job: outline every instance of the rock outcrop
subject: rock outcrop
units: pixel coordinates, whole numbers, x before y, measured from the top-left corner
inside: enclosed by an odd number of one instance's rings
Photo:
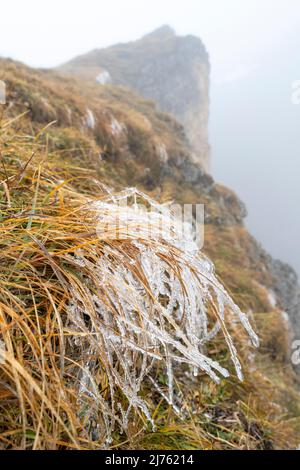
[[[77,58],[60,67],[59,71],[67,74],[76,75],[95,81],[101,84],[112,83],[129,87],[145,97],[154,100],[161,110],[172,114],[183,124],[191,147],[193,159],[209,172],[210,164],[210,150],[208,140],[209,84],[210,67],[208,54],[201,40],[191,35],[183,37],[177,36],[169,26],[163,26],[139,40],[125,44],[120,44],[104,49],[98,49]]]
[[[269,270],[273,276],[274,282],[274,292],[281,308],[286,312],[288,318],[291,341],[300,341],[300,288],[296,272],[287,264],[269,257],[267,265]],[[293,364],[299,373],[300,373],[300,364]]]

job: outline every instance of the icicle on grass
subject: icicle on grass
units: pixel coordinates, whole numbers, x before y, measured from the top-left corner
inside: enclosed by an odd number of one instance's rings
[[[129,416],[132,410],[139,413],[154,426],[148,404],[140,395],[143,382],[147,380],[178,413],[179,409],[174,399],[174,378],[179,367],[187,364],[196,377],[199,372],[204,372],[215,382],[229,375],[229,371],[204,353],[204,346],[222,331],[238,377],[242,381],[242,370],[237,351],[229,332],[229,326],[238,320],[249,335],[254,346],[258,346],[258,339],[246,316],[233,301],[216,277],[213,264],[198,248],[191,227],[182,227],[182,222],[175,217],[170,207],[158,204],[147,196],[133,188],[89,205],[97,231],[99,242],[92,252],[83,248],[72,255],[65,255],[66,262],[71,263],[80,270],[83,281],[76,289],[73,285],[68,312],[68,327],[75,335],[68,341],[78,352],[78,359],[84,366],[85,373],[80,372],[78,380],[78,390],[82,400],[87,395],[95,401],[102,411],[108,441],[117,423],[122,431],[126,431]],[[99,372],[107,379],[106,396],[104,400],[91,377]],[[157,369],[165,369],[167,390],[163,390],[155,378]],[[127,408],[119,400],[120,393],[126,398]]]

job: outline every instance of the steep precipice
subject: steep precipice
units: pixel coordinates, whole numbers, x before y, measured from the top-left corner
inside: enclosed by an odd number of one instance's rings
[[[124,44],[119,44],[103,49],[96,49],[85,55],[76,58],[57,69],[63,73],[80,76],[95,81],[101,84],[112,83],[129,87],[145,97],[154,100],[161,110],[173,114],[184,126],[191,147],[193,160],[199,163],[208,172],[210,165],[210,151],[208,139],[209,87],[210,64],[208,54],[201,40],[194,36],[190,35],[183,37],[179,36],[168,26],[163,26],[139,40]]]

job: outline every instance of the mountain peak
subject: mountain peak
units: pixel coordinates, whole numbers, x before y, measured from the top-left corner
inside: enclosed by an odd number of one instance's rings
[[[210,68],[208,54],[201,40],[194,36],[178,36],[170,26],[164,25],[138,40],[119,44],[103,49],[99,49],[80,57],[76,58],[60,67],[60,71],[66,74],[77,75],[96,81],[100,84],[110,83],[114,85],[126,86],[147,99],[154,100],[160,110],[172,114],[185,128],[186,136],[192,150],[192,157],[208,172],[210,167],[210,150],[208,138],[209,86],[209,76]]]
[[[174,29],[170,26],[166,24],[147,34],[143,37],[143,39],[147,39],[154,38],[161,39],[170,38],[176,36],[176,33]]]

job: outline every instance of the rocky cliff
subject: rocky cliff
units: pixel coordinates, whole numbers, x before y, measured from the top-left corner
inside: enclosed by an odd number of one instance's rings
[[[291,266],[278,260],[274,260],[269,256],[267,264],[269,270],[272,274],[274,281],[274,290],[275,296],[278,302],[278,306],[285,312],[289,327],[290,342],[296,341],[300,341],[300,289],[298,276]],[[293,364],[298,373],[300,373],[300,364],[298,360]]]
[[[192,158],[208,172],[210,165],[210,152],[208,140],[209,84],[210,65],[208,55],[202,42],[199,38],[192,36],[180,37],[168,26],[164,26],[137,41],[125,44],[120,44],[104,49],[97,49],[85,55],[78,57],[59,68],[60,72],[77,75],[90,79],[101,84],[110,83],[127,86],[136,91],[143,96],[154,100],[162,111],[168,112],[175,116],[184,126],[192,151]]]

